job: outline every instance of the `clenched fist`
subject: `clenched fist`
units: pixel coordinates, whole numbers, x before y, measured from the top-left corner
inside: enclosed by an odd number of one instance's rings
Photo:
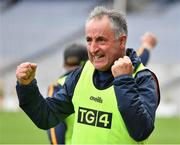
[[[146,32],[141,38],[141,47],[146,48],[152,49],[156,46],[157,42],[157,38],[156,37],[153,33],[149,32]]]
[[[120,58],[114,62],[114,64],[111,68],[112,73],[114,77],[115,77],[125,74],[132,74],[134,69],[134,68],[130,59],[128,56],[124,56],[123,58]]]
[[[26,62],[24,63],[23,63],[18,66],[17,67],[16,72],[16,76],[17,80],[20,84],[27,85],[35,78],[35,74],[37,66],[35,63]]]

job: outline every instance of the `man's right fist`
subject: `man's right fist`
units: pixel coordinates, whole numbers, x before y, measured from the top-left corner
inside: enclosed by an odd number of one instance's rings
[[[37,66],[35,63],[26,62],[24,63],[23,63],[18,66],[17,67],[16,72],[16,76],[17,80],[20,84],[27,85],[32,82],[32,81],[35,77],[36,70]]]

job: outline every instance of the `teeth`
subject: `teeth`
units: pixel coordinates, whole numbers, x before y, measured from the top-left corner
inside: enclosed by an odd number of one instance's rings
[[[96,60],[102,57],[100,56],[95,56],[94,59]]]

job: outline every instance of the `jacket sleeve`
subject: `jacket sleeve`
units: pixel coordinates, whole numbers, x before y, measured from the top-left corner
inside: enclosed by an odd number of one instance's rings
[[[147,65],[150,57],[150,50],[149,50],[145,48],[141,55],[139,56],[141,59],[141,61],[145,67]]]
[[[72,102],[73,91],[78,80],[80,75],[81,69],[79,68],[71,73],[67,78],[64,84],[59,90],[53,97],[48,97],[46,98],[42,96],[38,88],[36,80],[33,80],[31,84],[27,85],[21,85],[17,82],[16,89],[19,101],[19,105],[23,110],[35,124],[38,127],[42,129],[48,129],[55,126],[56,125],[61,121],[71,114],[74,113],[74,108]]]
[[[158,84],[157,79],[154,79],[155,75],[153,74],[148,70],[144,70],[137,73],[135,78],[134,78],[130,75],[123,75],[116,78],[115,78],[114,82],[114,86],[115,92],[117,99],[118,108],[120,112],[126,126],[131,137],[137,141],[141,141],[145,139],[150,135],[154,128],[155,114],[158,104],[159,96],[160,96],[159,92],[159,88]]]

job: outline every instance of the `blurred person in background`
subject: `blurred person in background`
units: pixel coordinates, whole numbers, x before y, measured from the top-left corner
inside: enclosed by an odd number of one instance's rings
[[[65,47],[64,55],[64,68],[66,71],[66,73],[64,75],[60,76],[56,84],[51,84],[48,89],[48,97],[51,97],[55,95],[63,85],[66,78],[71,72],[84,64],[88,60],[88,56],[86,46],[82,44],[78,43],[73,43]],[[74,120],[73,114],[68,117],[64,121],[60,123],[55,127],[48,130],[48,134],[51,144],[67,144],[71,143],[72,133],[73,126]]]
[[[42,129],[47,129],[53,127],[72,114],[74,114],[74,120],[72,138],[72,144],[120,144],[145,143],[152,132],[154,128],[154,125],[156,110],[158,106],[160,97],[158,81],[154,73],[148,69],[144,67],[140,60],[133,49],[126,49],[127,31],[127,24],[122,14],[114,10],[107,9],[103,7],[96,7],[91,13],[86,23],[85,29],[89,61],[86,62],[84,66],[77,69],[71,72],[66,79],[63,85],[53,97],[44,99],[44,97],[40,94],[35,77],[37,65],[29,62],[23,63],[18,66],[16,71],[17,83],[16,87],[20,106],[38,127]]]
[[[155,35],[156,34],[154,34],[151,32],[146,32],[142,35],[141,40],[141,45],[139,49],[137,50],[137,54],[141,59],[142,63],[146,66],[150,58],[150,54],[151,50],[152,50],[156,47],[157,43],[157,39]]]

